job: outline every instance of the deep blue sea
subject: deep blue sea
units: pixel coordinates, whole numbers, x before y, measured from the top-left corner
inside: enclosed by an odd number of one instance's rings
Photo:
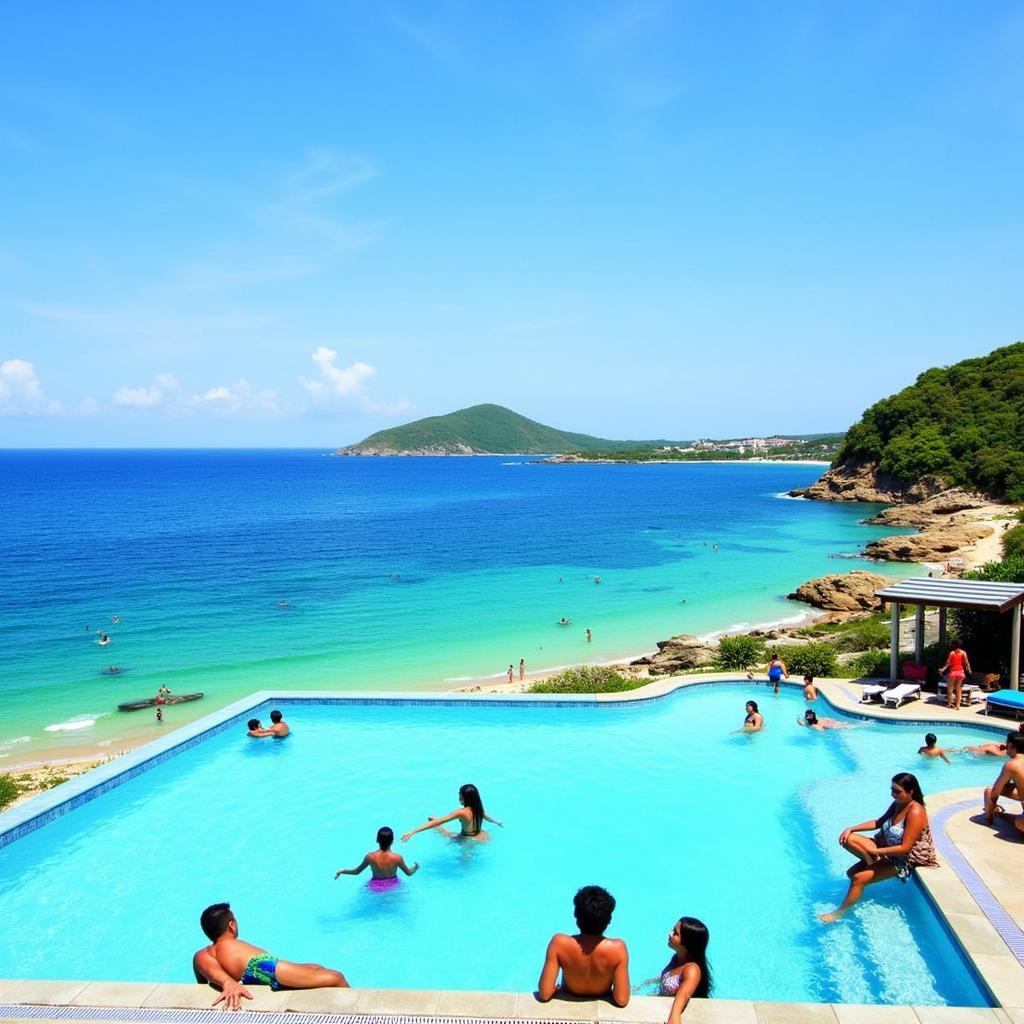
[[[163,728],[173,727],[252,691],[274,687],[352,690],[443,689],[504,672],[524,658],[527,671],[643,653],[664,637],[784,620],[805,610],[783,597],[807,578],[865,565],[860,559],[835,560],[888,531],[859,524],[876,507],[789,500],[783,492],[815,480],[824,467],[792,464],[541,465],[527,458],[337,458],[315,450],[104,451],[0,451],[0,517],[4,530],[0,579],[0,766],[74,750],[103,752],[154,731],[153,712],[118,713],[118,702],[152,696],[162,683],[178,693],[203,691],[206,699],[166,709]]]

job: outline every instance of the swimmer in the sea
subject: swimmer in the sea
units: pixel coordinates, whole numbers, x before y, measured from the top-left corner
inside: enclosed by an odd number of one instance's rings
[[[465,784],[459,788],[459,796],[461,807],[440,818],[429,817],[427,822],[402,835],[401,839],[403,843],[408,842],[411,837],[419,832],[436,828],[447,838],[489,840],[489,835],[482,827],[485,820],[503,828],[503,823],[485,813],[479,791],[475,785]],[[461,833],[455,833],[443,828],[444,823],[458,821],[461,826]]]
[[[585,635],[587,643],[592,641],[592,633],[589,627],[585,629]]]
[[[934,758],[938,757],[948,764],[950,763],[945,750],[937,745],[937,736],[933,733],[927,733],[925,737],[925,745],[919,748],[918,754],[929,757]]]
[[[99,645],[106,646],[110,641],[109,635],[105,633],[100,633]]]
[[[120,624],[121,620],[119,615],[114,615],[112,618],[112,623],[115,624]]]
[[[357,875],[363,872],[368,866],[371,870],[372,877],[369,887],[375,891],[382,891],[400,884],[396,873],[401,869],[407,877],[412,875],[421,867],[417,861],[410,868],[402,855],[394,853],[391,849],[394,839],[394,833],[390,827],[384,826],[379,829],[377,835],[378,849],[368,852],[358,866],[350,869],[341,869],[335,873],[335,880],[342,875]]]
[[[558,624],[563,626],[571,624],[571,620],[563,616],[559,621]]]

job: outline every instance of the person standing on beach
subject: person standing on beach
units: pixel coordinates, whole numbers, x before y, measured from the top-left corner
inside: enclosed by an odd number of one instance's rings
[[[514,669],[513,664],[509,664],[507,671],[507,675],[508,683],[512,685],[514,678]]]
[[[968,672],[972,671],[970,663],[966,653],[961,647],[959,640],[953,639],[951,643],[951,648],[945,663],[939,671],[940,675],[948,672],[947,681],[947,708],[959,709],[961,705],[962,693],[962,687]]]
[[[525,661],[521,657],[519,664],[519,680],[523,681],[525,677]]]
[[[788,670],[784,662],[782,661],[777,652],[773,652],[767,670],[769,684],[773,685],[774,689],[774,694],[778,695],[780,687],[780,682],[782,678],[788,679]]]

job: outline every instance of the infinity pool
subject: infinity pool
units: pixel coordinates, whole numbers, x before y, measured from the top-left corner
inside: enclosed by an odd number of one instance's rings
[[[878,815],[887,806],[889,778],[900,769],[917,773],[925,792],[987,784],[998,771],[997,761],[956,755],[952,767],[917,756],[924,728],[860,723],[846,732],[810,733],[794,723],[804,704],[795,690],[774,698],[765,687],[739,684],[693,688],[658,701],[623,706],[281,705],[294,733],[286,742],[250,741],[242,728],[217,735],[0,850],[1,959],[10,977],[191,982],[190,954],[204,942],[197,919],[206,904],[227,899],[239,918],[242,936],[290,960],[317,960],[344,970],[355,986],[515,990],[534,988],[548,937],[556,930],[573,931],[572,895],[584,883],[604,884],[619,901],[609,934],[627,939],[634,985],[656,976],[670,955],[664,942],[673,920],[686,913],[708,923],[716,996],[758,1000],[987,1005],[987,999],[915,882],[881,884],[838,925],[822,927],[815,914],[839,903],[849,858],[835,841],[843,826]],[[506,823],[487,844],[452,842],[433,832],[419,834],[402,850],[423,869],[391,893],[372,894],[361,877],[334,879],[336,869],[357,865],[384,823],[399,833],[458,806],[457,788],[466,781],[479,785],[488,812]],[[768,725],[761,735],[734,735],[748,698],[758,700]],[[991,732],[948,728],[938,738],[946,747],[993,738]]]

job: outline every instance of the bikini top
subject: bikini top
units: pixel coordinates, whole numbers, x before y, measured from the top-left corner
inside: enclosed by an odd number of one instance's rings
[[[663,970],[660,980],[661,995],[674,996],[680,987],[681,981],[681,973],[672,974],[673,966],[671,964]]]

